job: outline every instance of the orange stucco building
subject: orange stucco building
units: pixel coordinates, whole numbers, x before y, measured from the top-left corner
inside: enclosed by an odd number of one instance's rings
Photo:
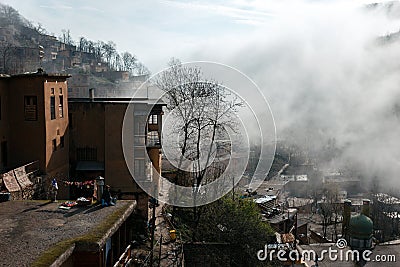
[[[67,99],[68,95],[67,82],[68,75],[48,74],[40,70],[36,73],[24,74],[0,77],[0,167],[3,171],[17,167],[37,160],[41,176],[53,178],[62,179],[68,179],[69,167],[68,160],[69,156],[68,149],[69,145],[68,122],[68,104]],[[60,191],[60,194],[66,196],[66,192]]]
[[[82,90],[79,94],[69,98],[69,114],[70,122],[69,126],[70,134],[70,172],[71,180],[82,181],[95,178],[100,175],[105,178],[105,183],[110,185],[112,191],[123,199],[135,199],[137,203],[137,210],[147,219],[148,205],[148,196],[135,181],[134,177],[140,179],[147,179],[153,183],[152,175],[157,175],[150,166],[154,166],[156,172],[160,173],[161,165],[161,142],[162,108],[164,104],[155,102],[147,97],[132,98],[132,91],[125,91],[112,92],[105,90],[88,89]],[[129,170],[124,155],[122,141],[124,116],[129,105],[132,112],[133,125],[128,134],[135,140],[131,147],[133,155],[131,172]]]
[[[101,176],[105,178],[105,183],[111,186],[112,192],[117,193],[120,198],[137,200],[137,208],[143,216],[147,218],[148,206],[148,196],[136,183],[134,177],[154,182],[152,178],[156,174],[152,167],[159,173],[161,168],[161,132],[163,103],[149,99],[148,95],[131,99],[133,88],[115,92],[115,89],[104,89],[100,90],[81,88],[77,94],[68,95],[67,79],[71,76],[58,74],[47,74],[41,70],[34,73],[0,77],[0,166],[2,173],[30,162],[38,162],[41,177],[49,184],[52,178],[56,178],[59,185],[58,199],[75,199],[80,196],[71,187],[64,185],[64,181],[84,182]],[[122,146],[122,129],[124,117],[129,103],[134,105],[132,117],[134,127],[127,134],[135,140],[132,148],[131,172],[127,167]]]

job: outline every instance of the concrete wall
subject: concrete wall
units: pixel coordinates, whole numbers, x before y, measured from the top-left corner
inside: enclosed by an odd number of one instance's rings
[[[105,105],[105,168],[106,182],[115,190],[120,190],[123,192],[141,192],[142,190],[138,188],[131,175],[125,162],[122,146],[122,128],[123,120],[127,104],[110,104]]]
[[[12,77],[8,82],[7,88],[8,92],[8,107],[10,125],[9,152],[9,167],[16,167],[32,161],[39,160],[40,170],[44,172],[46,171],[46,145],[45,140],[46,136],[45,131],[45,114],[43,84],[43,78],[38,76],[23,76],[21,77]],[[26,121],[24,115],[24,96],[37,96],[37,121]]]
[[[52,266],[73,267],[71,266],[87,267],[91,267],[114,266],[114,265],[130,243],[130,242],[134,240],[134,232],[137,226],[135,223],[135,215],[133,206],[119,218],[117,222],[106,231],[100,240],[93,240],[85,242],[77,242],[74,244],[72,252],[68,251],[65,252],[66,256],[64,257],[59,257],[59,262],[54,262]]]
[[[77,149],[86,147],[95,148],[97,149],[97,161],[104,162],[105,158],[105,122],[104,105],[101,103],[95,103],[69,102],[68,105],[71,118],[69,127],[70,129],[70,160],[73,165],[76,164],[77,158]]]

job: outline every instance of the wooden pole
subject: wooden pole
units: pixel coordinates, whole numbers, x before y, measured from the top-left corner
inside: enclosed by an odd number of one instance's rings
[[[162,250],[161,252],[162,248],[162,234],[160,237],[159,244],[159,248],[158,263],[158,267],[160,267],[161,258],[161,254]]]
[[[151,243],[150,260],[150,266],[152,267],[153,265],[153,256],[154,242],[155,224],[155,216],[156,208],[155,204],[151,203],[152,207],[152,215],[151,232]]]

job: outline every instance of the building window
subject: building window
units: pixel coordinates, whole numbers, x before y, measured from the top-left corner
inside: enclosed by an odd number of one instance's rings
[[[53,96],[55,92],[54,88],[51,88],[51,93]]]
[[[134,173],[137,178],[142,178],[142,180],[145,176],[146,171],[145,160],[143,159],[135,159],[134,162]]]
[[[59,88],[59,93],[61,96],[62,92],[62,88]]]
[[[60,139],[60,147],[63,148],[64,148],[65,143],[65,139],[64,136],[61,136]]]
[[[51,120],[52,120],[56,118],[55,111],[55,97],[54,95],[50,97],[50,104]]]
[[[54,153],[57,149],[57,146],[56,139],[53,139],[52,142],[52,150]]]
[[[37,119],[37,96],[24,96],[24,115],[25,121],[36,121]]]
[[[83,148],[77,148],[77,160],[80,161],[97,161],[97,148],[85,147]]]
[[[61,94],[59,97],[59,114],[60,118],[63,118],[64,117],[63,106],[63,97]]]
[[[149,124],[158,124],[158,115],[152,114],[154,115],[150,115],[149,118]]]
[[[134,135],[145,135],[146,123],[146,117],[144,116],[135,116],[134,119]]]

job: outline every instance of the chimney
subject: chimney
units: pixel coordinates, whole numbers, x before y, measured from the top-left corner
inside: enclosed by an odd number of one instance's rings
[[[94,100],[94,94],[95,88],[90,88],[89,91],[89,98],[91,102]]]
[[[348,231],[350,219],[351,213],[351,204],[352,206],[351,200],[345,200],[344,203],[343,217],[342,228],[342,236],[346,238],[348,235]]]
[[[361,214],[366,215],[364,216],[370,217],[370,200],[368,199],[363,199],[363,202]]]

